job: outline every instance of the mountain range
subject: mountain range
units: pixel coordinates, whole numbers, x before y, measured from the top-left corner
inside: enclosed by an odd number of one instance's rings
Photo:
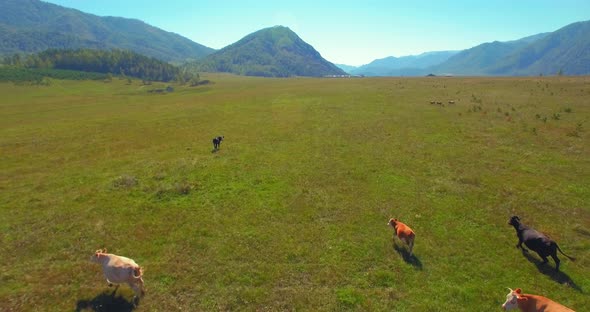
[[[0,54],[25,53],[39,52],[50,48],[69,49],[91,48],[96,49],[117,49],[130,50],[148,56],[167,61],[182,62],[188,59],[199,59],[214,52],[215,50],[190,40],[177,34],[165,31],[147,24],[139,20],[116,17],[101,17],[94,15],[37,0],[0,0]]]
[[[493,75],[521,75],[554,74],[560,72],[569,75],[586,75],[590,74],[590,21],[571,24],[547,35],[512,53],[495,64],[486,72]]]
[[[538,34],[512,41],[502,42],[497,41],[486,43],[461,51],[448,51],[424,53],[417,56],[407,56],[398,58],[392,57],[376,60],[366,65],[354,68],[346,67],[348,73],[369,76],[420,76],[429,74],[442,75],[487,76],[529,76],[543,74],[554,75],[560,72],[567,75],[585,75],[590,74],[590,20],[571,24],[553,32]]]
[[[358,67],[348,69],[349,73],[357,75],[374,76],[395,76],[412,75],[409,73],[416,73],[421,74],[423,70],[429,67],[443,63],[452,56],[458,53],[458,51],[439,51],[435,52],[428,52],[417,55],[399,57],[394,57],[392,56],[375,60],[368,64]]]
[[[101,17],[37,0],[0,0],[0,55],[40,52],[50,48],[65,49],[87,48],[108,50],[113,49],[128,50],[169,62],[179,64],[187,62],[186,68],[202,71],[230,72],[234,74],[276,77],[342,75],[346,73],[370,76],[420,76],[429,74],[442,75],[465,75],[526,76],[543,74],[553,75],[559,72],[568,75],[590,75],[590,21],[573,23],[553,32],[534,35],[513,41],[484,43],[466,50],[429,52],[413,56],[383,58],[359,67],[333,64],[326,60],[313,48],[287,27],[278,26],[263,29],[248,35],[235,43],[217,51],[178,35],[152,26],[140,20],[117,17]]]

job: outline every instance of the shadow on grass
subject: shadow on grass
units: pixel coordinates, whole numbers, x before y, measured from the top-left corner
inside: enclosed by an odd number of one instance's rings
[[[577,228],[576,230],[575,228],[575,231],[582,235],[589,237],[590,237],[590,232],[584,229]]]
[[[422,262],[420,260],[415,254],[411,255],[410,255],[408,250],[403,245],[402,247],[398,246],[396,242],[394,240],[393,244],[393,248],[403,259],[406,263],[410,264],[419,270],[422,270],[423,268]]]
[[[77,312],[82,311],[86,311],[105,312],[109,311],[122,312],[128,312],[132,311],[137,307],[134,303],[127,300],[121,296],[116,296],[116,290],[111,292],[107,290],[101,293],[94,298],[90,300],[80,300],[77,302],[76,309]]]
[[[220,150],[219,149],[215,149],[215,148],[210,152],[212,153],[216,153]]]
[[[554,266],[549,264],[553,262],[544,263],[539,259],[532,254],[532,252],[522,250],[522,254],[528,261],[532,263],[537,267],[538,271],[548,276],[556,282],[562,284],[566,285],[580,292],[583,292],[582,288],[575,283],[567,274],[561,271],[556,271]]]

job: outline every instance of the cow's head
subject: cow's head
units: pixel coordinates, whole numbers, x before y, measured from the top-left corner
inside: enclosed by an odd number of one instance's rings
[[[391,218],[388,223],[388,225],[394,227],[392,228],[396,228],[397,224],[397,222],[398,220],[394,218]]]
[[[506,311],[512,310],[518,308],[518,301],[525,301],[529,299],[525,297],[521,297],[522,292],[520,288],[513,290],[509,288],[510,292],[507,294],[505,303],[501,307]]]
[[[107,253],[107,249],[106,248],[102,249],[96,250],[94,254],[92,255],[90,260],[93,262],[100,262],[101,257],[105,257],[103,256]]]
[[[520,223],[520,218],[517,216],[512,216],[509,220],[508,224],[514,226],[518,226]]]

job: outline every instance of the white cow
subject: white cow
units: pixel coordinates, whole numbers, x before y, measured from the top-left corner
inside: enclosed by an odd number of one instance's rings
[[[108,254],[106,249],[97,250],[91,258],[92,262],[100,263],[102,265],[104,274],[109,285],[116,284],[118,289],[119,284],[126,283],[132,288],[135,294],[134,300],[145,294],[143,287],[144,287],[144,282],[142,278],[143,273],[142,268],[131,259],[125,257],[112,254]]]

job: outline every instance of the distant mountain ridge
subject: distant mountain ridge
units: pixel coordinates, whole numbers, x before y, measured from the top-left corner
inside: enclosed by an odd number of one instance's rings
[[[416,55],[397,57],[392,56],[375,60],[368,64],[356,68],[350,71],[351,74],[371,76],[399,76],[421,74],[425,68],[442,63],[449,59],[452,56],[458,53],[460,51],[436,51],[434,52],[428,52]]]
[[[353,71],[359,67],[355,66],[354,66],[342,64],[333,64],[335,65],[339,68],[343,70],[344,71],[349,74]]]
[[[329,75],[347,75],[344,71],[326,60],[310,45],[303,41],[300,37],[287,27],[281,26],[276,26],[260,30],[246,36],[242,39],[210,55],[193,65],[200,71],[227,72],[243,75],[273,77],[306,76],[319,77]]]
[[[590,74],[590,21],[579,22],[568,25],[539,39],[532,42],[527,46],[504,58],[489,70],[488,73],[494,75],[530,75],[549,74],[553,75],[559,72],[568,75],[586,75]]]
[[[442,73],[451,73],[455,75],[488,75],[492,67],[497,66],[499,61],[515,52],[548,35],[547,33],[543,33],[516,40],[504,42],[495,41],[488,43],[484,43],[474,47],[459,52],[440,64],[428,68],[431,72]]]
[[[439,73],[443,72],[461,75],[485,75],[508,76],[554,75],[560,72],[567,75],[590,75],[590,20],[571,24],[550,33],[545,33],[523,38],[515,41],[486,43],[464,51],[452,57],[446,62],[432,68],[431,71]]]
[[[42,51],[50,48],[67,49],[89,48],[96,49],[124,49],[163,60],[180,62],[189,59],[198,59],[214,52],[215,50],[194,42],[177,34],[165,31],[147,24],[139,20],[116,17],[101,17],[37,0],[1,0],[0,5],[0,54],[9,54],[21,52],[29,53]]]
[[[538,34],[511,41],[501,42],[497,41],[485,43],[460,51],[448,51],[449,55],[442,54],[439,59],[429,60],[430,64],[419,57],[430,53],[424,53],[420,55],[396,58],[390,57],[376,60],[366,65],[347,71],[352,74],[360,74],[368,76],[421,76],[429,74],[442,75],[487,76],[529,76],[542,74],[549,75],[554,75],[560,72],[566,75],[590,75],[590,21],[583,21],[570,24],[553,32]]]

